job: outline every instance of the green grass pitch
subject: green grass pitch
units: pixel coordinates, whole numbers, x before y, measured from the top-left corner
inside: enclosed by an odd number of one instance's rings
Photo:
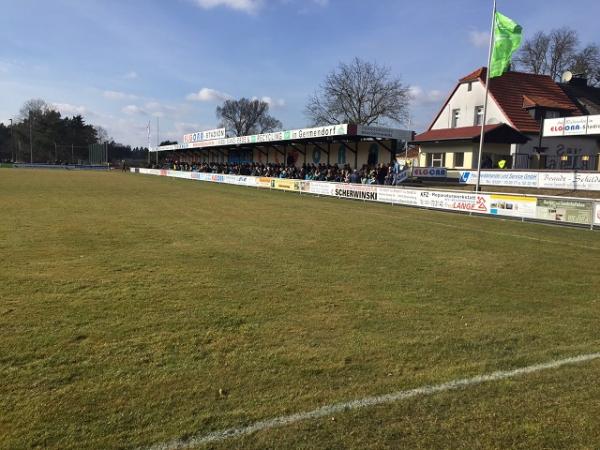
[[[0,180],[0,448],[104,449],[139,448],[350,400],[578,355],[600,351],[600,235],[596,232],[383,205],[121,173],[55,172],[1,169]],[[303,422],[213,444],[210,448],[596,448],[600,447],[600,360],[512,379]]]

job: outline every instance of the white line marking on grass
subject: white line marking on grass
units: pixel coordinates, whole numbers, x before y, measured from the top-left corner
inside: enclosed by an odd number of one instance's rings
[[[373,396],[341,403],[332,404],[309,411],[274,418],[257,422],[250,425],[236,428],[231,428],[202,435],[197,435],[187,439],[176,439],[172,441],[152,446],[148,450],[169,450],[184,449],[243,436],[257,432],[285,426],[308,420],[322,418],[337,413],[396,402],[414,397],[431,395],[442,392],[478,385],[486,382],[497,381],[529,374],[550,369],[555,369],[563,366],[587,362],[600,358],[600,353],[592,353],[548,362],[505,371],[498,371],[469,378],[459,379],[439,384],[425,386],[409,390],[405,390],[378,396]]]

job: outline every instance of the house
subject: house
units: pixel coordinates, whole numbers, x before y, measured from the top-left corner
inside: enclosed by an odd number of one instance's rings
[[[541,138],[540,131],[544,119],[585,115],[597,108],[600,89],[596,88],[558,84],[550,76],[508,71],[499,77],[490,79],[487,116],[484,128],[484,145],[482,157],[482,168],[496,168],[499,160],[506,160],[511,168],[524,168],[591,169],[600,150],[600,141],[595,137],[563,137]],[[435,117],[428,130],[416,136],[413,143],[420,146],[419,166],[467,169],[476,168],[485,96],[486,67],[482,67],[459,80],[456,86]]]

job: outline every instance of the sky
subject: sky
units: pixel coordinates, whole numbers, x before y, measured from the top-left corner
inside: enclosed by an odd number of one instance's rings
[[[492,1],[485,0],[47,0],[0,0],[0,121],[8,124],[10,118],[16,118],[25,100],[41,98],[65,115],[82,114],[88,123],[104,127],[116,141],[135,146],[147,146],[147,125],[151,123],[152,144],[168,139],[181,141],[183,134],[217,127],[215,108],[227,98],[259,98],[269,102],[272,115],[281,120],[285,129],[302,128],[310,122],[303,112],[307,99],[332,69],[357,57],[389,67],[394,77],[399,77],[412,93],[410,129],[424,131],[459,78],[486,64]],[[537,32],[565,26],[578,30],[582,43],[600,42],[600,28],[596,25],[600,10],[599,0],[580,0],[572,4],[556,0],[498,0],[498,10],[523,25],[525,39]]]

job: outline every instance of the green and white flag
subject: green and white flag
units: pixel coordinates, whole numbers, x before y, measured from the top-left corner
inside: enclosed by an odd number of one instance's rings
[[[494,39],[492,55],[491,56],[489,77],[491,78],[500,76],[507,71],[510,65],[513,53],[518,49],[521,43],[522,35],[522,27],[511,19],[498,12],[495,12],[494,31]]]

